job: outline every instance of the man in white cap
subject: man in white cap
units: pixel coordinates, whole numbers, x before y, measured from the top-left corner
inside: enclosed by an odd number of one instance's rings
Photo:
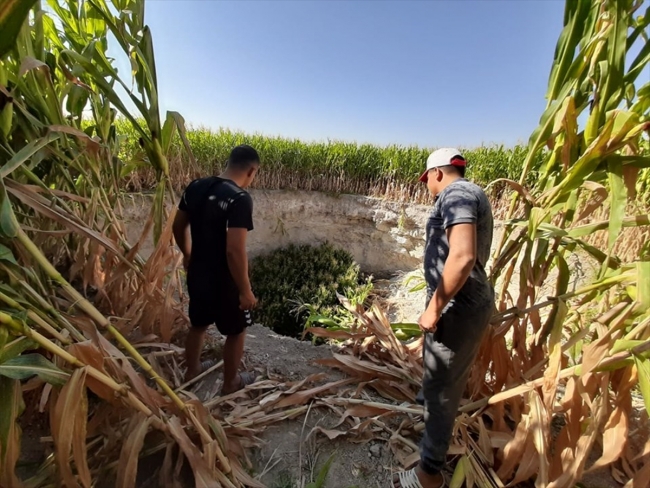
[[[427,286],[427,299],[426,310],[419,320],[419,325],[425,336],[423,352],[424,376],[418,402],[424,405],[425,430],[421,444],[420,463],[415,469],[395,474],[392,486],[403,488],[438,488],[446,485],[443,470],[459,405],[466,386],[468,376],[494,309],[494,291],[488,279],[485,269],[490,253],[493,233],[493,217],[489,200],[481,188],[465,179],[466,161],[459,151],[453,148],[442,148],[431,153],[420,181],[425,182],[436,201],[427,222],[424,267]]]

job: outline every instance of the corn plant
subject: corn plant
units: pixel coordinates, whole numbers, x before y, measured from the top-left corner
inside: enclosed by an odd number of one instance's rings
[[[256,188],[311,190],[339,193],[352,193],[408,201],[429,202],[426,189],[417,182],[430,148],[392,145],[384,147],[336,141],[306,143],[300,140],[235,132],[225,129],[214,131],[202,127],[187,130],[186,136],[197,160],[191,160],[185,155],[184,148],[178,138],[172,143],[168,157],[176,163],[170,169],[173,185],[178,191],[183,188],[189,176],[194,177],[221,171],[229,151],[235,145],[245,143],[253,145],[260,153],[264,168],[255,182]],[[526,154],[526,147],[486,146],[462,150],[470,162],[468,177],[485,187],[498,178],[515,179],[519,177]],[[151,189],[156,184],[155,174],[151,169],[143,168],[123,180],[124,187],[136,191]],[[124,158],[128,159],[139,151],[138,136],[127,121],[117,121],[118,134],[124,135],[128,142],[124,148]],[[496,199],[500,198],[504,190],[504,184],[497,182],[490,194]],[[537,170],[542,159],[540,154],[533,165]],[[530,182],[534,181],[535,171],[530,171]]]
[[[496,415],[504,415],[520,425],[503,450],[504,459],[496,474],[513,483],[536,476],[536,486],[572,486],[587,469],[587,453],[599,443],[604,453],[590,468],[610,466],[615,475],[639,482],[647,478],[648,460],[639,457],[627,435],[632,407],[631,389],[638,384],[645,397],[646,409],[650,412],[650,360],[648,354],[650,335],[650,262],[646,253],[623,259],[612,251],[626,229],[648,226],[647,208],[642,214],[627,214],[627,198],[633,195],[639,170],[650,166],[650,160],[639,149],[650,126],[650,84],[642,74],[650,59],[650,47],[646,38],[650,9],[640,15],[641,1],[567,1],[565,11],[565,26],[558,42],[547,94],[547,107],[530,139],[527,156],[519,182],[509,182],[517,190],[508,213],[507,228],[497,250],[492,275],[497,286],[498,310],[494,329],[479,358],[471,391],[488,395]],[[576,291],[569,291],[569,255],[577,253],[597,266],[592,281]],[[533,187],[525,188],[537,154],[548,150]],[[608,233],[604,248],[593,247],[586,238],[599,230]],[[556,440],[551,438],[551,421],[559,415],[565,424]],[[540,296],[541,287],[552,279],[556,286],[552,297]],[[599,210],[606,210],[606,218],[595,222],[587,220]],[[643,43],[638,55],[630,61],[628,54],[637,42]],[[501,421],[495,422],[496,430],[508,430]],[[586,113],[585,128],[580,128],[579,117]],[[480,376],[487,368],[490,372],[490,382]],[[561,381],[565,386],[561,393],[557,386]],[[507,346],[507,336],[512,339],[512,347]]]
[[[109,4],[103,0],[31,2],[4,0],[0,4],[0,122],[0,485],[10,487],[24,486],[14,471],[21,447],[20,418],[27,396],[48,411],[54,454],[25,482],[29,486],[44,486],[56,479],[68,486],[90,486],[102,477],[115,480],[115,486],[134,487],[141,452],[165,454],[160,471],[161,485],[172,486],[176,481],[174,465],[186,458],[193,468],[196,486],[261,486],[247,475],[233,451],[238,436],[226,433],[214,416],[173,389],[168,379],[181,375],[178,364],[160,364],[157,354],[133,345],[129,339],[145,338],[163,341],[154,347],[168,349],[172,333],[187,320],[177,297],[182,291],[176,271],[179,259],[172,249],[171,219],[165,223],[165,194],[170,185],[166,152],[175,136],[184,141],[183,117],[171,112],[161,125],[157,99],[157,85],[151,35],[144,21],[144,1],[119,0]],[[151,166],[156,176],[156,203],[139,242],[132,245],[126,241],[120,206],[120,180],[142,165]],[[106,56],[109,31],[132,62],[135,95]],[[122,141],[114,127],[119,112],[138,134],[141,151],[128,160],[122,159]],[[158,245],[146,263],[137,252],[152,227]],[[132,115],[115,87],[121,85],[137,113]],[[88,109],[91,114],[90,124],[82,127],[82,115]]]

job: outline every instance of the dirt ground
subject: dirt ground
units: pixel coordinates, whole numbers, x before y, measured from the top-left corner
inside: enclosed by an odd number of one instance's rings
[[[316,479],[320,470],[330,456],[334,456],[324,488],[342,488],[387,486],[391,473],[397,466],[385,445],[385,439],[363,444],[354,444],[347,441],[323,441],[323,437],[309,436],[314,427],[332,428],[338,420],[335,416],[322,410],[314,409],[301,418],[272,425],[259,436],[263,444],[251,453],[254,474],[269,488],[291,488],[300,486],[301,477],[308,483]],[[290,380],[301,379],[315,373],[327,373],[329,382],[342,378],[342,374],[334,370],[313,364],[313,360],[330,358],[333,350],[327,345],[315,346],[308,342],[281,336],[260,325],[254,325],[249,330],[245,355],[245,363],[248,370],[253,370],[265,375],[269,374]],[[193,391],[204,400],[204,395],[212,390],[215,382],[221,383],[219,372],[206,377]],[[218,357],[223,340],[216,331],[211,330],[210,342]]]

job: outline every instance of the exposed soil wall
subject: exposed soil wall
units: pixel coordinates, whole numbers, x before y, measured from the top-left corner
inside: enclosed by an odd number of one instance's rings
[[[254,220],[255,230],[249,234],[249,253],[251,257],[291,244],[317,244],[327,241],[351,252],[364,271],[382,275],[392,274],[397,271],[411,271],[421,266],[424,243],[424,228],[430,208],[424,205],[397,203],[369,197],[350,195],[333,195],[316,192],[272,190],[251,190],[254,203]],[[134,243],[141,232],[151,207],[152,196],[137,194],[125,197],[125,214],[129,239]],[[143,250],[145,258],[152,251],[152,244],[150,238]]]

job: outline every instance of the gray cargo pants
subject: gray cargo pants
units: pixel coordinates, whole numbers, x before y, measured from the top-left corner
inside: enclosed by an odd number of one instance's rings
[[[436,474],[444,468],[458,407],[465,389],[469,373],[494,310],[494,300],[488,303],[483,303],[470,307],[466,305],[451,304],[446,308],[439,321],[435,333],[425,333],[423,352],[424,372],[422,388],[416,400],[424,406],[424,416],[425,428],[421,446],[421,469],[428,474]],[[428,305],[430,297],[426,300]]]

